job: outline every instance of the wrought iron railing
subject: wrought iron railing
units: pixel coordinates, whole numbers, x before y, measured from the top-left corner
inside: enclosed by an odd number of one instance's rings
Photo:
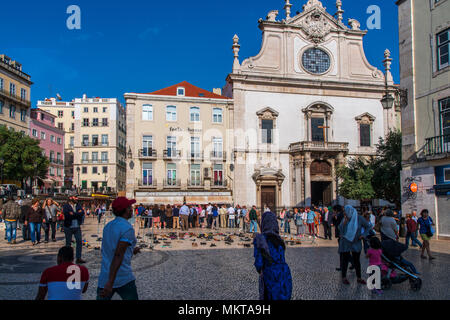
[[[427,156],[431,156],[443,154],[450,153],[450,135],[439,135],[441,136],[430,137],[432,138],[427,138],[426,141],[424,148],[424,155]]]

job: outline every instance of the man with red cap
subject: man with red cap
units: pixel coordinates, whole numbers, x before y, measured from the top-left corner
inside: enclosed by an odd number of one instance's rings
[[[119,197],[112,202],[113,213],[117,218],[110,222],[105,227],[103,231],[102,246],[102,256],[101,271],[99,276],[97,292],[97,300],[110,300],[116,292],[124,300],[138,300],[137,289],[135,283],[135,278],[132,271],[131,264],[132,255],[139,253],[140,249],[135,247],[137,242],[134,230],[132,226],[128,221],[133,215],[132,206],[137,200],[130,200],[124,197]]]

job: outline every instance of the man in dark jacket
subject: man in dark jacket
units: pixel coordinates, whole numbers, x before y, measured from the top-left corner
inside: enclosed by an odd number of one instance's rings
[[[69,203],[64,204],[63,208],[64,220],[64,230],[66,241],[66,246],[71,246],[72,236],[75,236],[76,242],[76,264],[82,264],[86,262],[81,259],[82,247],[82,238],[81,227],[84,215],[84,211],[81,205],[76,203],[77,199],[76,197],[69,197]]]
[[[19,222],[21,226],[23,240],[26,241],[31,240],[30,235],[30,228],[28,224],[26,226],[25,223],[26,217],[28,213],[31,209],[31,202],[27,199],[26,202],[25,200],[20,208],[21,212],[19,218]]]
[[[16,238],[17,222],[20,216],[20,208],[16,202],[15,203],[13,199],[10,195],[7,202],[2,206],[2,218],[5,222],[6,226],[6,232],[8,244],[16,244]]]

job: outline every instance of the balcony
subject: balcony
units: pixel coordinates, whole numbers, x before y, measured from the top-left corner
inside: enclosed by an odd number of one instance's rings
[[[179,179],[164,179],[164,188],[180,188],[181,186],[181,180]]]
[[[229,185],[228,184],[227,180],[216,180],[218,181],[213,181],[211,187],[212,188],[225,188]]]
[[[210,155],[210,159],[213,160],[217,160],[221,161],[226,160],[226,152],[220,151],[211,151]]]
[[[166,160],[180,159],[181,157],[181,152],[180,150],[168,149],[163,151],[163,158]]]
[[[13,94],[8,91],[4,89],[0,89],[0,96],[3,96],[17,103],[19,103],[26,106],[27,107],[31,107],[31,102],[28,100],[22,98],[22,97],[15,94]]]
[[[309,141],[305,141],[291,144],[289,148],[291,153],[302,152],[337,152],[335,153],[341,152],[348,153],[348,149],[349,143],[339,142]]]
[[[139,149],[139,158],[142,159],[156,159],[157,157],[157,151],[153,149],[149,148]]]
[[[64,161],[63,160],[50,158],[49,161],[50,163],[54,164],[63,165],[64,163]]]
[[[203,152],[194,152],[190,151],[192,152],[187,152],[187,159],[193,161],[202,161],[204,160],[204,156]]]
[[[146,179],[138,179],[138,187],[141,188],[156,188],[157,186],[157,180],[155,179],[148,178]]]
[[[81,143],[81,147],[108,147],[109,145],[109,143],[107,142],[102,143],[98,142],[97,143],[95,142],[86,142],[86,141]]]
[[[440,135],[442,136],[437,136],[429,138],[426,139],[426,142],[423,150],[425,158],[444,158],[450,156],[450,135]]]
[[[197,188],[202,189],[204,188],[204,184],[202,180],[201,182],[201,179],[192,179],[194,180],[188,179],[187,184],[188,187],[191,188]]]

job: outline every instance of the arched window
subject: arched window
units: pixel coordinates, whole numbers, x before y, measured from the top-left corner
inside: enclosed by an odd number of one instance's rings
[[[198,107],[191,107],[190,110],[190,121],[193,122],[199,122],[200,120],[200,108]]]
[[[223,121],[223,110],[220,108],[213,108],[213,123],[222,123]]]
[[[334,110],[329,104],[322,102],[316,102],[301,111],[304,111],[306,124],[305,127],[307,131],[305,136],[307,137],[307,141],[323,142],[327,142],[332,139],[331,134],[332,115]]]

